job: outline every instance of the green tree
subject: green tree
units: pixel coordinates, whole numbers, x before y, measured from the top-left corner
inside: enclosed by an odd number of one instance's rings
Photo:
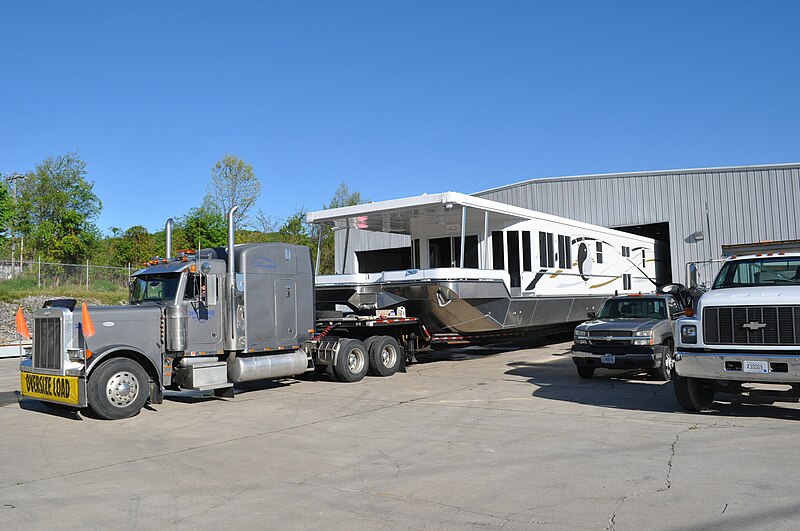
[[[115,259],[118,264],[123,265],[130,263],[136,265],[148,260],[156,255],[156,248],[154,240],[145,227],[137,225],[128,229],[117,238],[114,246],[115,250]]]
[[[177,221],[177,229],[173,237],[176,244],[175,249],[182,247],[195,249],[222,246],[226,245],[227,235],[227,226],[225,217],[204,207],[191,209],[188,214]]]
[[[211,179],[203,204],[203,208],[224,218],[232,206],[238,205],[238,210],[234,215],[234,221],[238,228],[249,221],[248,214],[260,196],[261,184],[253,171],[253,167],[237,157],[232,155],[226,155],[211,169]]]
[[[8,230],[12,222],[12,217],[14,210],[13,198],[8,186],[4,183],[0,181],[0,236],[5,236],[8,232]]]
[[[47,158],[39,164],[18,183],[18,228],[25,237],[33,255],[40,255],[47,260],[63,262],[79,262],[88,257],[100,237],[94,222],[103,207],[93,189],[94,183],[87,180],[86,164],[75,152],[59,156]]]
[[[314,242],[314,248],[316,248],[319,236],[319,230],[323,230],[322,245],[322,249],[320,255],[320,274],[331,274],[335,273],[335,245],[334,234],[332,228],[328,226],[321,226],[315,225],[312,231],[311,238]],[[322,208],[327,209],[331,209],[357,205],[365,202],[362,198],[360,192],[351,192],[346,183],[342,181],[335,192],[330,202]],[[316,260],[316,253],[313,255]]]
[[[312,249],[312,255],[315,251],[316,243],[313,239],[308,226],[305,220],[306,213],[304,209],[300,209],[288,218],[278,230],[280,241],[293,244],[307,246]]]

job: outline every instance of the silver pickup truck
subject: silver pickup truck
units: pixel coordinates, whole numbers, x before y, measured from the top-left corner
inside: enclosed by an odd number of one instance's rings
[[[676,325],[677,340],[674,388],[679,405],[687,411],[701,411],[710,408],[718,392],[738,393],[758,391],[752,386],[742,384],[784,384],[788,395],[797,396],[800,385],[800,253],[785,253],[781,252],[734,257],[725,262],[710,288]]]
[[[670,380],[674,363],[673,351],[674,343],[673,325],[675,320],[684,315],[684,306],[680,297],[669,293],[618,295],[606,300],[596,314],[589,313],[590,320],[575,328],[572,357],[580,377],[591,378],[597,368],[626,370],[637,369],[646,369],[662,381]],[[674,285],[676,293],[682,286]]]

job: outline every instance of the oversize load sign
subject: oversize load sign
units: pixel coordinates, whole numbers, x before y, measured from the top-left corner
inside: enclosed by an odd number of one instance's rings
[[[45,399],[65,403],[77,405],[79,403],[78,388],[78,377],[73,377],[55,376],[27,373],[21,373],[21,394],[28,397]]]

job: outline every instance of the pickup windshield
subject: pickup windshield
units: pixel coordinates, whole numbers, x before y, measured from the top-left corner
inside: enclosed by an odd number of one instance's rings
[[[167,302],[174,301],[180,281],[181,273],[165,273],[167,274],[149,275],[145,275],[134,277],[131,285],[130,298],[130,304],[139,304],[144,301],[160,301]]]
[[[712,289],[760,286],[789,285],[800,285],[800,257],[787,258],[783,257],[765,258],[729,261],[724,264],[714,282]]]
[[[667,306],[665,300],[658,298],[646,298],[633,297],[621,299],[610,299],[605,302],[597,314],[598,319],[624,318],[633,319],[667,319]]]

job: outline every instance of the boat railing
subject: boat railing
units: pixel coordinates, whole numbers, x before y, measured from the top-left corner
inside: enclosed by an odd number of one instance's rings
[[[316,276],[316,285],[339,285],[362,284],[390,282],[401,282],[445,280],[459,280],[502,281],[508,285],[510,281],[510,276],[505,270],[492,270],[472,268],[437,268],[433,269],[412,269],[371,273],[340,274]]]

